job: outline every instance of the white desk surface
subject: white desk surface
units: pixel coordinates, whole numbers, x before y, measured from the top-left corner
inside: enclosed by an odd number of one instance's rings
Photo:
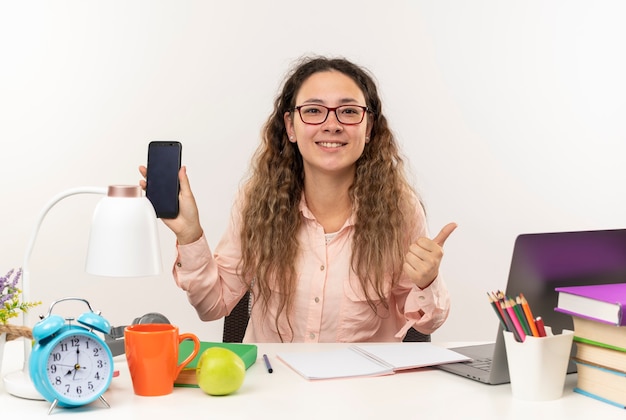
[[[512,398],[510,385],[487,385],[433,368],[427,368],[380,377],[340,379],[309,382],[276,359],[276,353],[282,351],[311,351],[337,348],[343,344],[258,344],[258,361],[248,370],[244,384],[237,392],[228,396],[216,397],[207,395],[197,388],[175,388],[171,395],[156,397],[135,396],[124,356],[116,357],[116,367],[121,374],[112,380],[109,390],[104,394],[111,407],[107,409],[99,400],[85,407],[71,409],[55,408],[48,417],[49,402],[20,399],[8,394],[0,380],[0,415],[4,418],[62,418],[121,419],[133,418],[156,419],[174,418],[185,419],[313,419],[320,420],[343,419],[525,419],[581,418],[582,413],[604,419],[626,419],[626,411],[573,392],[576,375],[568,375],[563,396],[558,400],[542,402],[528,402]],[[23,343],[19,340],[6,343],[2,375],[21,369]],[[262,359],[264,352],[269,356],[274,372],[269,375]],[[452,346],[459,343],[439,343]]]

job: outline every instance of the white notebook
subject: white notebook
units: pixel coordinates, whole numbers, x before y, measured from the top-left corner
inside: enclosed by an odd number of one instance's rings
[[[428,342],[405,343],[359,344],[340,349],[316,352],[282,352],[277,354],[277,358],[305,378],[311,380],[357,377],[387,375],[394,374],[396,371],[471,360],[470,358],[454,351]]]

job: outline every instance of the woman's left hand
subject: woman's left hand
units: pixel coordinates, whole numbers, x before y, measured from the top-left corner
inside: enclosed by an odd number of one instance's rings
[[[457,227],[457,223],[448,223],[433,240],[422,236],[415,243],[410,245],[409,250],[406,255],[403,270],[415,284],[421,289],[428,287],[435,279],[438,275],[439,271],[439,267],[443,256],[443,246],[448,237]]]

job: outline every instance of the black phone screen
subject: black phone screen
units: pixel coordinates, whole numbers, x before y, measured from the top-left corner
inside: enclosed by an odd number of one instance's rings
[[[181,165],[182,147],[181,142],[171,141],[154,141],[149,144],[148,150],[147,173],[146,180],[147,184],[146,191],[146,195],[154,207],[157,217],[162,218],[173,218],[177,217],[179,208],[178,204],[179,184],[178,173]]]

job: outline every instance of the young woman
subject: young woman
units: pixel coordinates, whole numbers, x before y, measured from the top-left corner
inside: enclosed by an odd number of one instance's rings
[[[262,141],[253,159],[251,173],[233,206],[231,222],[213,254],[204,236],[185,166],[180,171],[180,215],[175,219],[162,219],[177,236],[178,254],[173,271],[176,284],[187,292],[188,298],[202,320],[215,320],[227,315],[247,291],[251,291],[252,307],[244,342],[366,342],[401,341],[410,326],[427,335],[443,324],[449,312],[449,295],[443,280],[438,275],[444,241],[457,226],[453,223],[445,226],[435,239],[429,239],[423,207],[418,197],[407,181],[397,144],[388,126],[373,78],[363,69],[347,60],[314,57],[302,60],[291,72],[275,102],[274,111],[265,124]]]

